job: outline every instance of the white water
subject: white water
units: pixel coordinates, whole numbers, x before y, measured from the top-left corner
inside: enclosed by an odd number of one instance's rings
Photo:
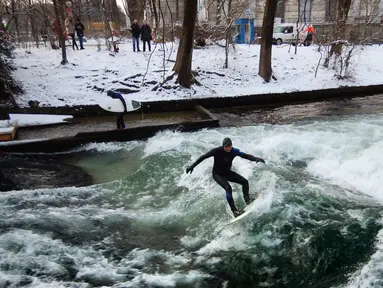
[[[373,115],[368,117],[357,116],[344,121],[320,122],[302,126],[292,124],[278,126],[260,125],[256,127],[248,127],[216,130],[190,134],[185,138],[185,134],[168,132],[162,133],[151,139],[145,145],[145,156],[172,151],[186,152],[192,155],[189,163],[195,161],[201,154],[218,145],[223,137],[232,137],[235,146],[248,153],[262,157],[272,166],[284,166],[287,162],[300,160],[307,161],[307,172],[314,176],[349,189],[357,193],[371,196],[380,204],[383,200],[383,119],[379,116]],[[192,175],[181,174],[179,185],[187,188],[191,191],[199,191],[199,197],[205,198],[206,202],[215,201],[220,197],[222,193],[211,180],[210,171],[212,163],[211,159],[205,161],[194,170]],[[356,272],[347,287],[370,287],[374,284],[382,285],[383,281],[381,277],[376,278],[376,273],[380,274],[383,267],[383,230],[378,234],[377,251],[370,260],[360,271]],[[202,254],[209,254],[216,250],[246,249],[248,239],[236,237],[235,243],[229,239],[238,233],[238,229],[228,229],[220,236],[198,251]],[[278,201],[277,196],[272,192],[276,190],[275,176],[264,171],[254,187],[262,187],[263,196],[258,206],[258,213],[265,213],[270,207],[272,201]],[[247,178],[255,176],[258,166],[238,158],[234,164],[234,168]],[[183,237],[183,245],[191,245],[197,240],[190,237]],[[273,245],[273,240],[263,239],[264,245]]]
[[[6,279],[16,286],[29,266],[40,272],[31,276],[31,287],[64,287],[65,281],[59,281],[57,277],[68,274],[61,259],[69,258],[75,262],[78,269],[76,279],[95,279],[107,286],[122,287],[135,287],[154,284],[165,287],[190,284],[209,277],[205,272],[192,267],[195,263],[219,263],[222,259],[214,256],[217,251],[245,251],[254,246],[272,248],[280,243],[280,237],[271,230],[264,230],[256,236],[248,233],[261,215],[268,214],[293,193],[308,193],[318,198],[322,195],[350,200],[370,205],[382,205],[383,198],[383,158],[381,153],[383,146],[383,119],[377,115],[361,116],[335,121],[274,126],[268,125],[200,131],[195,133],[162,132],[147,141],[126,143],[92,144],[84,149],[91,151],[97,150],[101,158],[92,156],[79,162],[97,174],[113,174],[123,179],[86,188],[67,188],[48,190],[12,192],[0,194],[0,227],[11,227],[0,236],[0,288]],[[212,159],[206,160],[194,169],[193,174],[186,174],[185,169],[202,154],[221,143],[223,137],[232,137],[233,145],[243,151],[265,159],[267,164],[256,164],[240,158],[235,159],[233,169],[249,179],[251,192],[261,194],[256,211],[239,224],[223,227],[230,217],[223,190],[211,179]],[[54,234],[46,231],[69,231],[65,235],[76,235],[99,233],[115,225],[121,227],[121,231],[102,234],[102,243],[109,244],[132,236],[137,242],[137,248],[132,250],[119,262],[112,262],[92,245],[71,245],[59,239],[53,239]],[[380,274],[383,267],[383,231],[377,237],[377,251],[368,263],[360,263],[362,269],[351,275],[348,287],[367,287],[383,278]],[[303,208],[292,205],[284,205],[278,223],[286,223],[295,218]],[[165,271],[153,269],[141,270],[158,258],[164,263]],[[234,197],[239,207],[243,206],[240,188],[233,183]],[[353,218],[362,217],[360,210],[348,211]],[[289,180],[289,173],[298,169],[299,173]],[[308,238],[302,234],[301,245],[305,245]],[[298,163],[305,163],[306,168],[294,168]],[[140,247],[140,240],[151,248]],[[126,278],[126,272],[133,273],[131,279]],[[134,169],[129,168],[130,163],[134,163]],[[88,287],[78,283],[76,287]],[[102,223],[101,229],[95,221]],[[166,228],[164,235],[159,232]]]

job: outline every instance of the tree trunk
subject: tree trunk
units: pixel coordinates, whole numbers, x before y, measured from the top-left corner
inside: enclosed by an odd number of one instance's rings
[[[259,70],[258,74],[267,82],[271,81],[272,73],[271,61],[272,51],[272,42],[273,28],[275,16],[275,13],[277,5],[278,0],[267,0],[266,3],[263,21],[261,43],[260,59],[259,66]]]
[[[12,0],[11,4],[12,8],[12,16],[14,17],[16,33],[17,35],[17,41],[19,44],[19,48],[20,46],[20,35],[19,22],[19,18],[17,12],[16,14],[17,8],[15,0]]]
[[[61,64],[64,65],[68,63],[66,52],[65,41],[63,30],[63,26],[64,28],[63,22],[61,18],[60,8],[61,4],[60,4],[59,0],[53,0],[54,9],[55,13],[58,30],[59,36],[59,40],[61,44],[62,54],[62,59]]]
[[[183,87],[190,88],[191,85],[194,79],[193,78],[191,67],[192,67],[192,59],[194,39],[194,34],[197,15],[197,0],[184,0],[184,16],[182,30],[182,36],[177,53],[177,57],[175,65],[173,69],[178,76],[177,82]]]
[[[176,19],[174,20],[179,21],[179,0],[176,0],[176,4],[175,2],[176,6]]]
[[[335,34],[333,36],[333,40],[344,40],[346,35],[346,24],[350,7],[351,5],[351,0],[339,0],[338,5],[337,17],[336,24]],[[341,55],[343,47],[344,41],[340,41],[332,44],[331,47],[330,52],[326,58],[324,63],[323,66],[328,68],[330,59],[335,53],[335,59],[336,59]]]
[[[82,10],[83,4],[81,1],[78,1],[78,6],[77,11],[78,9],[78,16],[77,14],[75,18],[74,16],[75,16],[73,13],[73,20],[76,21],[76,18],[79,17],[84,14]],[[84,22],[84,20],[82,17],[81,21]]]
[[[163,16],[163,13],[161,4],[161,0],[159,0],[157,1],[158,5],[158,10],[159,20],[158,24],[160,25],[161,21],[162,21],[163,30],[165,29],[164,24],[165,20]],[[156,29],[157,33],[159,34],[160,29],[159,31],[160,26],[157,26]],[[163,32],[162,39],[163,41],[164,39],[164,34]]]
[[[225,50],[225,63],[224,68],[228,68],[228,62],[229,50],[229,46],[232,32],[231,34],[231,30],[232,20],[231,18],[232,14],[231,12],[232,0],[228,0],[228,15],[226,21],[226,29]]]
[[[114,29],[119,30],[120,30],[120,22],[119,11],[118,7],[117,2],[116,0],[112,0],[112,11],[113,21],[115,24]]]
[[[152,0],[152,7],[154,16],[155,24],[155,28],[158,29],[159,25],[159,19],[157,9],[155,2],[155,0]]]
[[[87,14],[87,19],[89,27],[91,27],[90,24],[92,22],[92,18],[90,12],[90,8],[91,6],[89,0],[86,0]]]
[[[105,3],[106,0],[102,0],[101,2],[102,20],[103,18],[104,28],[105,45],[110,51],[111,47],[108,43],[109,43],[108,40],[110,36],[110,32],[108,20],[106,12]]]
[[[142,0],[125,0],[127,4],[128,13],[127,13],[131,23],[135,22],[133,21],[138,19],[139,23],[142,18],[143,20],[145,5],[146,2]]]
[[[181,35],[181,37],[179,45],[177,52],[176,60],[175,64],[173,68],[173,71],[175,71],[175,73],[179,73],[177,72],[180,71],[181,58],[183,53],[183,47],[184,43],[183,39],[183,35]]]
[[[299,32],[299,23],[301,19],[300,20],[301,16],[300,12],[301,10],[301,0],[298,0],[298,15],[296,23],[296,29],[295,33],[296,31],[295,48],[295,56],[297,53],[298,45],[300,33]],[[290,46],[291,48],[291,43]]]
[[[171,42],[174,42],[174,20],[171,12],[171,8],[167,0],[166,2],[168,11],[170,11],[170,15],[171,35]],[[165,39],[165,23],[163,26],[163,39]],[[162,11],[160,12],[163,14]],[[163,15],[161,16],[163,17]]]
[[[31,25],[32,35],[33,36],[36,43],[36,47],[39,48],[39,42],[38,33],[36,27],[35,18],[36,20],[36,14],[34,10],[33,9],[32,14],[28,13],[30,20]],[[33,7],[33,5],[32,0],[29,0],[29,6],[32,7]]]
[[[59,9],[58,10],[61,16],[62,22],[61,26],[62,24],[63,31],[67,30],[65,28],[65,19],[67,18],[66,14],[66,10],[65,5],[66,0],[57,0],[57,4]]]
[[[339,0],[338,5],[338,20],[337,18],[338,26],[338,30],[337,28],[338,35],[336,35],[339,41],[340,40],[344,40],[346,35],[345,36],[346,28],[346,24],[350,7],[351,5],[351,0]]]
[[[221,20],[221,10],[222,0],[217,0],[216,3],[217,7],[216,8],[216,25],[219,25]]]

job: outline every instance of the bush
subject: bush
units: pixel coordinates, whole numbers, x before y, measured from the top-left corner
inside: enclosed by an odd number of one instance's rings
[[[6,61],[5,57],[12,57],[12,53],[15,48],[11,40],[12,40],[11,36],[8,32],[4,27],[4,26],[0,24],[0,104],[12,103],[13,107],[18,107],[13,97],[13,93],[22,91],[20,87],[14,81],[11,74],[12,67],[10,61]]]
[[[11,35],[2,27],[0,27],[0,54],[9,57],[13,56],[12,55],[12,53],[15,48],[11,41]]]

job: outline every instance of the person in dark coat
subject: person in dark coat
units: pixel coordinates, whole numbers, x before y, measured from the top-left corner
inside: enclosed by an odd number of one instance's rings
[[[136,43],[137,45],[137,51],[140,52],[139,45],[139,37],[141,33],[141,30],[137,20],[134,20],[133,24],[131,26],[131,31],[133,38],[133,51],[136,52]]]
[[[84,49],[83,44],[83,39],[85,27],[84,26],[81,22],[79,18],[78,17],[74,26],[74,28],[76,32],[79,39],[80,47],[81,51],[82,50]]]
[[[151,45],[150,43],[152,39],[152,35],[151,34],[152,32],[150,27],[146,22],[142,25],[141,30],[141,39],[143,42],[143,52],[145,52],[146,48],[146,43],[148,44],[148,48],[150,52],[151,50]]]

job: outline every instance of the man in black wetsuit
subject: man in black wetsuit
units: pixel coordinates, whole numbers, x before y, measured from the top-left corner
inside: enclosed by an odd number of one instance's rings
[[[125,101],[121,94],[112,90],[108,90],[106,95],[114,99],[120,99],[124,107],[124,112],[121,112],[116,114],[117,118],[116,122],[117,126],[117,129],[124,129],[126,126],[123,119],[124,115],[124,114],[127,110],[126,102]]]
[[[225,138],[223,141],[223,145],[215,148],[203,155],[199,158],[190,166],[186,168],[186,173],[191,173],[196,166],[204,160],[210,157],[214,156],[214,164],[212,172],[213,178],[226,192],[226,198],[235,217],[240,215],[244,212],[239,210],[235,207],[234,200],[232,194],[232,188],[228,181],[236,183],[241,184],[244,198],[247,205],[251,203],[255,199],[251,199],[249,195],[249,185],[248,180],[243,177],[237,173],[231,170],[232,163],[233,159],[237,156],[252,161],[265,163],[265,161],[261,158],[250,155],[243,152],[236,148],[232,148],[232,142],[230,138]]]

